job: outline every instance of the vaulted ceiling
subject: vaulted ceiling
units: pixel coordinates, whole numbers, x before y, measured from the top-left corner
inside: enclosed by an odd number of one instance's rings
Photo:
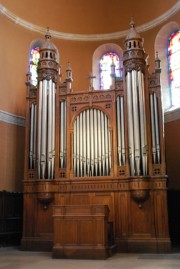
[[[128,29],[131,17],[133,17],[137,26],[143,25],[161,16],[173,7],[173,6],[180,1],[174,0],[97,0],[12,0],[1,0],[1,5],[18,17],[26,21],[39,26],[44,27],[48,26],[55,31],[68,33],[89,35],[94,34],[104,34],[121,31]]]

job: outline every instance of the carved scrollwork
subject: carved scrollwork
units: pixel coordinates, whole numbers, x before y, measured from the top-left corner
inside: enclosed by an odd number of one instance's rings
[[[142,208],[143,203],[149,198],[150,190],[149,181],[142,178],[143,179],[138,179],[136,178],[131,180],[130,185],[131,196],[136,203],[138,204],[139,208]]]

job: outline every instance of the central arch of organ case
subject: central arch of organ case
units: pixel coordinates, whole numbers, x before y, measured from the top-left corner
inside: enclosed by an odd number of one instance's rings
[[[38,88],[32,86],[28,77],[27,84],[26,148],[25,161],[24,196],[24,228],[22,242],[22,250],[52,250],[53,238],[53,205],[108,205],[110,211],[109,220],[113,225],[114,242],[119,251],[144,251],[161,252],[168,251],[170,247],[168,231],[165,161],[164,152],[163,129],[160,83],[160,61],[157,55],[155,61],[155,71],[150,75],[148,71],[147,57],[143,48],[143,40],[137,32],[132,21],[131,28],[125,40],[125,48],[123,58],[123,78],[115,78],[114,65],[111,66],[112,85],[110,90],[94,90],[91,84],[89,91],[77,93],[72,91],[72,72],[70,66],[66,69],[67,76],[65,82],[61,83],[59,77],[59,65],[57,61],[57,51],[51,41],[49,33],[45,36],[45,40],[40,52],[40,58],[38,68]]]

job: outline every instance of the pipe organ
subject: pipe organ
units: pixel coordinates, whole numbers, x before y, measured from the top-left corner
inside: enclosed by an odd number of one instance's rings
[[[167,201],[166,194],[166,172],[164,148],[160,80],[160,61],[157,54],[155,60],[155,71],[151,74],[149,73],[146,54],[143,47],[143,40],[137,32],[133,20],[130,31],[124,42],[123,67],[123,74],[122,78],[115,78],[113,63],[111,67],[111,76],[112,84],[109,90],[96,90],[90,85],[89,89],[83,92],[73,91],[72,84],[72,70],[69,63],[66,72],[66,78],[63,83],[60,78],[60,70],[57,55],[57,50],[51,41],[49,33],[45,37],[44,43],[40,50],[40,58],[38,66],[38,84],[37,88],[32,85],[30,79],[26,82],[28,94],[27,95],[26,138],[24,186],[24,228],[21,246],[23,250],[51,250],[53,242],[53,206],[84,205],[107,205],[109,209],[109,220],[114,237],[113,242],[118,251],[169,252],[170,242],[168,231]]]

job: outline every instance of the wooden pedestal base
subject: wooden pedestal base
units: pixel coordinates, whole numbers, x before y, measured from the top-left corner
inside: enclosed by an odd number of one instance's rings
[[[66,206],[53,206],[54,228],[54,237],[53,254],[53,258],[61,258],[94,259],[105,259],[109,256],[108,243],[108,219],[109,211],[108,206],[104,205],[83,205],[79,206],[71,205]]]

